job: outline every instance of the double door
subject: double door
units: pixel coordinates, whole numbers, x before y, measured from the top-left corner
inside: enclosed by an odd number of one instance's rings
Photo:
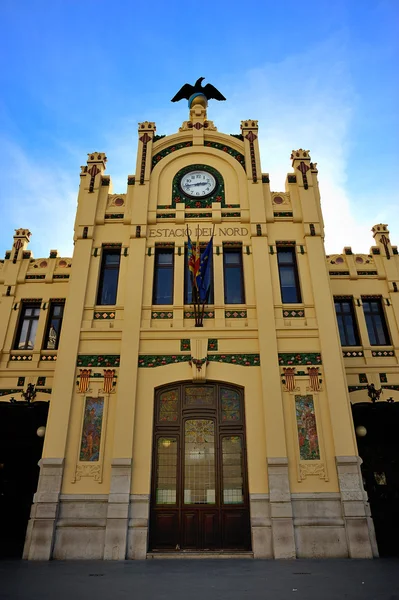
[[[180,384],[157,391],[155,406],[153,462],[150,526],[150,549],[155,550],[250,550],[250,530],[246,460],[244,411],[242,391],[238,388],[219,384],[198,385]]]

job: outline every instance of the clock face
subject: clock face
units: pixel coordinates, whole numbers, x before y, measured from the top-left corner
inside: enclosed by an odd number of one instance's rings
[[[216,180],[214,176],[208,172],[203,170],[194,170],[187,173],[181,178],[180,185],[183,192],[188,196],[196,198],[205,197],[211,194],[216,189]]]

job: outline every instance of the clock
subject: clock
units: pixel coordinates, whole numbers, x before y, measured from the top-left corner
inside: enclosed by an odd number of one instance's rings
[[[181,177],[180,184],[181,189],[186,196],[197,198],[206,197],[212,194],[216,187],[217,183],[215,177],[207,171],[198,169],[199,170],[193,170],[186,173]]]

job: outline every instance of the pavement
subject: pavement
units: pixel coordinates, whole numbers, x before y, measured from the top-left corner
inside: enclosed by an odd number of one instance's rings
[[[310,560],[274,561],[229,559],[209,560],[157,560],[117,562],[109,561],[54,561],[48,562],[0,561],[0,600],[120,600],[124,599],[135,600],[285,600],[399,600],[399,559],[353,560]]]

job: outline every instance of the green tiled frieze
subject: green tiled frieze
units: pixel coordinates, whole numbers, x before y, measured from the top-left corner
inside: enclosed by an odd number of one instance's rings
[[[185,311],[184,314],[184,318],[187,319],[193,319],[195,318],[195,314],[194,311]],[[213,319],[214,317],[214,311],[205,311],[203,316],[204,316],[205,319]]]
[[[138,364],[138,368],[153,368],[161,366],[173,364],[183,362],[191,362],[191,355],[139,355]]]
[[[0,397],[5,396],[10,394],[19,393],[17,394],[21,393],[21,391],[20,389],[0,389]]]
[[[240,318],[247,318],[247,311],[245,310],[236,310],[238,311],[232,310],[226,310],[225,313],[225,317],[226,319],[235,318],[233,319]]]
[[[282,314],[284,318],[304,318],[305,316],[305,311],[302,309],[295,309],[291,310],[287,309],[282,309]]]
[[[189,218],[210,218],[212,217],[212,213],[208,212],[204,213],[185,213],[185,217],[186,219]]]
[[[77,367],[118,367],[120,362],[120,355],[78,355],[77,360]]]
[[[173,312],[171,311],[153,311],[151,314],[152,319],[173,319]]]
[[[387,389],[392,390],[399,391],[399,385],[384,385],[380,386],[384,389]]]
[[[175,218],[175,213],[163,213],[161,214],[157,214],[156,217],[158,219],[170,219]]]
[[[286,217],[291,218],[293,217],[293,213],[288,211],[286,212],[274,212],[274,217]]]
[[[356,391],[362,390],[366,390],[367,388],[367,386],[365,385],[355,385],[351,386],[348,386],[348,389],[349,393]]]
[[[279,353],[278,356],[280,366],[301,365],[313,365],[322,364],[321,354],[317,353]]]
[[[216,339],[208,339],[208,343],[207,348],[208,351],[218,351],[218,340]]]
[[[93,316],[94,320],[104,320],[115,319],[115,312],[113,311],[94,311]]]
[[[152,161],[152,169],[164,158],[170,154],[176,151],[187,147],[191,147],[193,145],[191,141],[180,143],[179,143],[172,146],[168,146],[168,147],[163,149],[153,156]]]
[[[191,346],[190,339],[184,339],[180,340],[180,350],[183,351],[189,351],[191,350]]]
[[[107,213],[109,214],[105,214],[105,220],[111,220],[122,219],[124,218],[124,214],[122,213]]]
[[[26,275],[26,280],[41,280],[45,279],[45,275],[28,275],[30,274]]]
[[[69,275],[61,275],[55,274],[53,277],[54,281],[56,279],[69,279]]]
[[[242,366],[260,366],[260,358],[259,354],[211,354],[207,357],[209,362],[219,362],[223,363],[234,364]]]
[[[241,213],[239,212],[222,212],[222,217],[230,218],[234,217],[235,218],[239,218],[241,215]]]
[[[50,388],[40,388],[36,387],[36,391],[42,393],[46,394],[50,394],[52,393],[52,389]]]

